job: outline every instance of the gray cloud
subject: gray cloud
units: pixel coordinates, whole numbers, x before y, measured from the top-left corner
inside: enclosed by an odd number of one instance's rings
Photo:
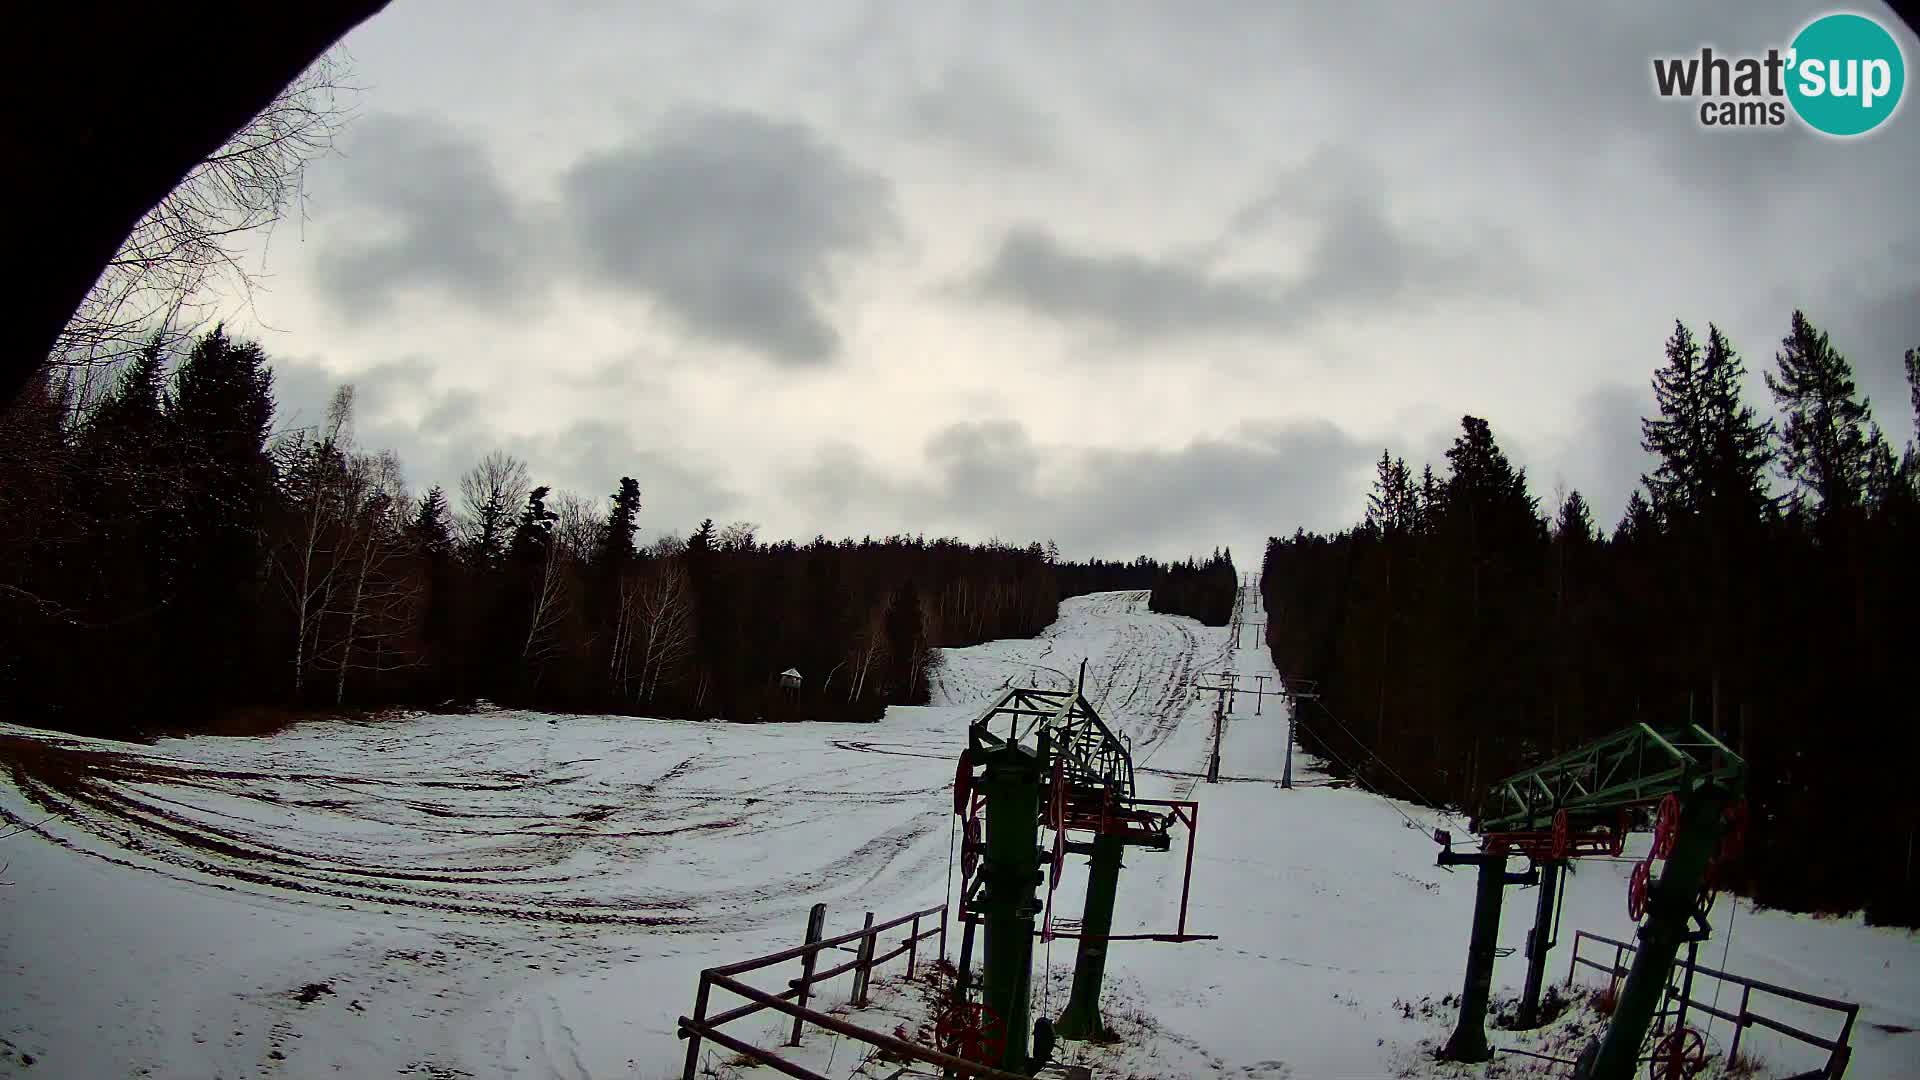
[[[1641,418],[1657,410],[1648,384],[1639,386],[1603,385],[1580,394],[1576,422],[1557,440],[1520,441],[1508,450],[1515,463],[1528,467],[1529,488],[1540,500],[1541,512],[1550,515],[1556,511],[1555,488],[1581,491],[1593,512],[1596,525],[1610,532],[1618,522],[1641,475],[1654,469],[1657,461],[1640,447]],[[1444,459],[1435,455],[1436,472],[1444,476]]]
[[[834,295],[839,259],[876,245],[895,225],[889,182],[862,169],[806,127],[737,110],[676,112],[650,139],[582,160],[563,179],[572,234],[590,272],[606,283],[647,294],[693,335],[763,351],[777,361],[792,365],[821,364],[834,358],[840,339],[824,308]]]
[[[1486,416],[1545,502],[1558,481],[1585,491],[1608,526],[1645,463],[1636,443],[1660,340],[1675,315],[1726,329],[1754,371],[1749,400],[1770,406],[1759,380],[1796,305],[1834,335],[1891,434],[1907,430],[1898,353],[1920,342],[1920,267],[1910,186],[1920,133],[1912,105],[1871,139],[1836,143],[1798,130],[1704,131],[1691,104],[1658,99],[1648,77],[1652,56],[1765,49],[1819,11],[1800,0],[1579,9],[1412,9],[1390,0],[1311,6],[1208,0],[1181,6],[1093,2],[605,11],[533,27],[505,0],[473,0],[459,12],[468,49],[446,50],[446,14],[412,8],[370,22],[353,45],[382,108],[458,117],[473,141],[426,120],[371,116],[351,131],[346,162],[315,164],[315,214],[280,293],[305,285],[354,316],[379,315],[382,347],[462,351],[356,374],[367,444],[389,432],[417,479],[456,473],[496,440],[529,457],[541,478],[599,496],[653,444],[688,440],[676,459],[793,480],[788,491],[757,483],[748,510],[775,534],[925,528],[1058,539],[1078,554],[1179,553],[1223,539],[1354,520],[1377,452],[1297,428],[1220,431],[1215,401],[1242,415],[1323,410],[1348,432],[1379,432],[1414,465],[1441,459],[1460,411]],[[1095,401],[1107,433],[1134,424],[1186,445],[1121,452],[1052,445],[1042,418]],[[848,259],[878,246],[905,211],[919,261],[860,296],[861,334],[843,348],[839,311],[873,282],[842,277]],[[750,409],[715,363],[735,346],[822,371],[806,380],[757,380]],[[998,310],[929,309],[953,253],[975,250],[969,289]],[[700,472],[645,487],[688,491],[672,521],[725,511],[726,485]],[[1150,377],[1091,389],[1060,371],[1096,352]],[[331,379],[282,371],[306,423],[322,417]],[[513,336],[470,333],[471,311],[519,298]],[[868,426],[915,352],[911,414]],[[1267,365],[1312,355],[1334,379],[1305,383]],[[335,319],[299,347],[350,362]],[[1135,226],[1142,211],[1196,225],[1174,241]],[[646,316],[644,347],[624,338],[609,313]],[[530,355],[578,360],[560,373],[510,367]],[[669,116],[660,127],[625,122],[634,100]],[[783,473],[828,428],[846,439]],[[604,427],[562,432],[587,411],[636,433]],[[1244,511],[1224,491],[1231,475],[1257,493]],[[673,111],[719,97],[745,112]],[[682,411],[662,421],[659,400],[670,388]],[[1049,319],[1091,340],[1061,343]]]
[[[1473,229],[1472,240],[1420,236],[1391,217],[1383,184],[1374,170],[1353,159],[1322,153],[1307,165],[1284,173],[1266,193],[1231,214],[1224,233],[1199,255],[1151,257],[1126,253],[1090,253],[1074,250],[1045,229],[1028,225],[1009,230],[991,261],[975,275],[971,287],[979,295],[1044,315],[1133,337],[1162,338],[1286,331],[1337,315],[1393,307],[1401,311],[1441,298],[1503,286],[1509,300],[1521,292],[1521,258],[1496,228]],[[1300,270],[1291,276],[1220,272],[1211,266],[1224,253],[1257,240],[1275,218],[1288,213],[1317,229]]]
[[[1901,361],[1907,349],[1920,347],[1920,230],[1890,241],[1882,257],[1863,260],[1849,272],[1838,276],[1818,302],[1805,306],[1808,319],[1831,334],[1833,342],[1852,363],[1860,392],[1872,400],[1876,420],[1897,443],[1914,432],[1909,396]],[[1755,349],[1761,364],[1770,368],[1777,349],[1788,328],[1786,307],[1782,305],[1771,337]]]
[[[981,295],[1048,316],[1151,337],[1270,328],[1280,324],[1279,290],[1273,283],[1259,279],[1214,275],[1197,266],[1128,254],[1088,254],[1071,250],[1042,227],[1024,226],[1009,230],[992,260],[975,278],[974,285]]]
[[[1118,450],[1036,444],[1025,426],[1013,420],[955,423],[933,433],[923,447],[929,480],[892,480],[856,449],[836,442],[785,474],[785,493],[807,518],[859,522],[850,532],[923,528],[1020,540],[1053,538],[1070,557],[1128,558],[1143,551],[1174,558],[1222,540],[1240,549],[1240,561],[1257,560],[1266,535],[1298,526],[1325,529],[1345,525],[1364,491],[1371,453],[1362,443],[1330,422],[1318,420],[1242,425],[1226,436],[1201,438],[1177,449]]]
[[[539,229],[521,203],[510,191],[479,144],[454,132],[442,122],[421,117],[377,113],[355,121],[343,162],[321,172],[327,183],[315,197],[330,218],[314,267],[317,291],[348,319],[363,319],[387,313],[400,290],[427,285],[476,309],[521,308],[541,292]]]
[[[284,431],[323,424],[333,392],[345,381],[355,384],[355,411],[361,419],[382,420],[410,401],[429,393],[434,369],[425,357],[412,355],[377,364],[344,378],[308,361],[274,359],[275,430]]]
[[[484,397],[462,387],[437,389],[416,357],[339,374],[313,361],[281,359],[275,361],[276,429],[283,430],[320,422],[335,388],[347,382],[355,386],[355,443],[364,450],[394,449],[416,494],[435,484],[455,493],[459,476],[489,450],[500,448],[527,461],[536,482],[596,499],[610,496],[622,475],[636,476],[643,490],[642,530],[648,537],[666,532],[688,533],[703,516],[724,516],[742,505],[742,497],[712,472],[685,463],[686,455],[640,445],[623,426],[601,419],[581,419],[559,429],[530,435],[502,431],[490,424]]]
[[[1053,160],[1060,136],[1051,118],[1035,109],[1017,89],[1010,71],[969,64],[958,64],[946,67],[936,79],[904,99],[902,120],[915,136],[944,140],[1005,164],[1034,165]]]

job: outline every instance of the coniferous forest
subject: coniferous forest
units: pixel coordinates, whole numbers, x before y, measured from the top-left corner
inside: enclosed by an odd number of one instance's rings
[[[338,391],[323,424],[276,431],[270,360],[257,345],[214,330],[178,359],[149,347],[100,400],[80,404],[70,381],[44,374],[0,415],[0,710],[26,723],[111,736],[220,725],[235,711],[389,706],[458,707],[483,699],[514,706],[735,720],[878,719],[887,704],[927,701],[940,648],[1034,634],[1054,620],[1060,598],[1101,589],[1152,589],[1172,571],[1155,561],[1068,563],[1052,547],[909,537],[763,542],[750,524],[701,521],[643,547],[635,541],[646,514],[640,478],[613,477],[601,498],[553,491],[527,462],[492,452],[461,476],[455,489],[410,493],[395,455],[354,445],[352,388]],[[797,689],[781,680],[788,668],[801,673]]]
[[[1798,910],[1865,911],[1873,921],[1920,925],[1915,859],[1920,810],[1910,771],[1920,752],[1912,679],[1920,664],[1920,447],[1892,447],[1828,337],[1797,312],[1762,381],[1779,420],[1766,420],[1745,393],[1745,361],[1715,327],[1702,339],[1677,324],[1653,378],[1658,413],[1642,420],[1642,444],[1657,462],[1611,531],[1601,526],[1577,489],[1547,507],[1499,446],[1489,421],[1469,415],[1437,470],[1383,452],[1363,522],[1329,536],[1303,532],[1270,541],[1264,563],[1269,641],[1279,670],[1290,679],[1315,679],[1325,707],[1300,707],[1301,741],[1345,761],[1369,785],[1391,794],[1472,809],[1489,782],[1638,720],[1662,730],[1693,719],[1747,758],[1753,826],[1736,885],[1761,903]],[[1903,358],[1917,424],[1920,428],[1920,353]]]
[[[1231,618],[1240,582],[1232,561],[1230,549],[1224,552],[1216,549],[1206,561],[1198,562],[1192,559],[1170,565],[1153,583],[1150,598],[1150,610],[1161,613],[1191,616],[1208,626],[1225,626]]]

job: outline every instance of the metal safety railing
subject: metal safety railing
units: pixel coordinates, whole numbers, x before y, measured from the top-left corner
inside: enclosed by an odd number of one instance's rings
[[[1797,1077],[1840,1080],[1851,1057],[1850,1037],[1860,1006],[1856,1003],[1828,998],[1690,963],[1684,956],[1675,962],[1675,972],[1683,975],[1682,989],[1667,988],[1673,1007],[1666,1015],[1676,1016],[1675,1025],[1683,1024],[1686,1011],[1697,1010],[1735,1025],[1728,1053],[1729,1064],[1736,1058],[1746,1029],[1759,1026],[1828,1052],[1825,1066]],[[1609,988],[1617,992],[1618,982],[1628,974],[1626,958],[1636,950],[1636,945],[1585,931],[1576,931],[1566,982],[1571,985],[1576,968],[1583,965],[1609,974]],[[1837,1036],[1823,1037],[1752,1010],[1752,998],[1757,992],[1840,1014],[1840,1026]],[[1692,998],[1689,990],[1697,973],[1742,988],[1738,1005],[1732,1012]],[[1583,941],[1613,948],[1611,965],[1580,954]]]
[[[798,1080],[827,1080],[819,1074],[780,1056],[777,1051],[756,1046],[720,1030],[723,1026],[768,1009],[793,1018],[787,1047],[798,1046],[806,1023],[882,1049],[900,1058],[938,1066],[956,1075],[984,1080],[1032,1080],[1026,1077],[948,1055],[884,1033],[864,1029],[841,1018],[807,1007],[813,986],[852,972],[854,976],[851,1003],[858,1008],[867,1004],[872,972],[887,962],[907,956],[906,979],[913,980],[918,966],[919,943],[937,936],[940,959],[945,957],[948,911],[945,903],[876,923],[870,911],[861,930],[823,939],[825,905],[816,903],[810,913],[805,944],[767,955],[702,971],[692,1015],[678,1018],[679,1037],[689,1040],[682,1080],[696,1080],[702,1042],[711,1042]],[[746,983],[737,976],[796,961],[801,971],[777,994]],[[717,988],[743,999],[747,1003],[713,1015],[707,1014],[713,990]],[[851,944],[854,958],[824,970],[817,969],[818,956],[825,950],[844,950]],[[905,926],[903,940],[884,953],[879,952],[882,937]],[[923,931],[923,920],[938,922]]]

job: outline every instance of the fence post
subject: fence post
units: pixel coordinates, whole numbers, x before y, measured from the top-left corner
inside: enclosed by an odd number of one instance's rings
[[[867,993],[873,957],[875,952],[874,943],[876,936],[872,930],[875,915],[870,911],[865,914],[865,936],[861,937],[856,959],[854,986],[852,1004],[856,1007],[864,1008],[867,1003]]]
[[[914,977],[917,955],[917,943],[919,939],[919,915],[915,914],[912,919],[908,947],[908,962],[906,974],[906,980],[911,981]]]
[[[696,1080],[699,1054],[702,1040],[698,1030],[688,1031],[688,1048],[683,1071],[683,1080]],[[692,1018],[696,1024],[704,1024],[711,986],[707,972],[703,971],[698,986],[695,1005]]]
[[[1570,988],[1579,957],[1579,946],[1585,932],[1577,931],[1572,947],[1568,972],[1564,985]]]
[[[814,950],[804,954],[802,958],[802,973],[798,982],[797,1004],[804,1009],[807,1004],[818,951]],[[814,945],[822,940],[826,907],[825,903],[814,903],[809,912],[805,941],[806,945]],[[803,1021],[795,1015],[788,1046],[800,1046]],[[701,989],[704,996],[705,988],[704,982]],[[690,1073],[687,1080],[693,1080]]]
[[[1858,1013],[1857,1004],[1847,1012],[1839,1038],[1840,1046],[1835,1049],[1830,1057],[1831,1080],[1838,1080],[1843,1075],[1851,1056],[1850,1036]]]
[[[1735,1031],[1729,1051],[1729,1064],[1737,1056],[1741,1039],[1749,1022],[1748,1008],[1752,986],[1743,986],[1741,1001]]]
[[[1675,1020],[1675,1030],[1677,1031],[1685,1027],[1689,999],[1697,958],[1698,941],[1689,941],[1688,946],[1688,955],[1684,969],[1678,1002],[1678,1014]]]
[[[947,957],[947,918],[948,910],[944,902],[940,910],[939,929],[939,958],[941,962],[945,962]]]

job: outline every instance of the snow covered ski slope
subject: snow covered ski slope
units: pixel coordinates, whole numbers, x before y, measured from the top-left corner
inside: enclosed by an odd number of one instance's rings
[[[1085,659],[1088,698],[1133,745],[1143,794],[1201,800],[1190,927],[1218,942],[1115,944],[1106,1002],[1133,1044],[1083,1053],[1108,1075],[1295,1078],[1430,1075],[1422,1044],[1444,1034],[1451,1012],[1422,1004],[1459,989],[1473,881],[1435,868],[1431,813],[1342,787],[1296,760],[1297,789],[1281,791],[1285,710],[1242,696],[1226,727],[1221,784],[1202,784],[1212,708],[1190,688],[1207,671],[1273,674],[1263,647],[1228,650],[1227,631],[1147,612],[1144,592],[1075,598],[1043,637],[950,651],[931,706],[893,709],[879,725],[744,726],[508,712],[303,724],[269,739],[190,738],[129,747],[0,726],[0,811],[18,829],[0,847],[0,1077],[677,1077],[674,1017],[687,1010],[700,968],[795,944],[812,902],[828,904],[830,932],[940,901],[948,882],[953,764],[969,722],[1004,685],[1068,686]],[[1920,1076],[1920,1010],[1919,947],[1912,936],[1744,909],[1732,918],[1731,970],[1866,1003],[1851,1077]],[[1115,933],[1171,929],[1177,911],[1184,838],[1168,854],[1130,853],[1122,877]],[[1570,880],[1556,980],[1575,927],[1626,937],[1625,865],[1591,862]],[[1072,942],[1040,950],[1036,991],[1055,1012],[1063,1003]],[[1517,945],[1532,914],[1530,893],[1510,896],[1502,944]],[[1760,1040],[1759,1052],[1781,1074],[1806,1065],[1805,1051]],[[1077,917],[1081,866],[1071,865],[1056,910]],[[1512,991],[1524,973],[1517,953],[1498,967],[1499,986]],[[1704,954],[1719,963],[1724,934]]]

